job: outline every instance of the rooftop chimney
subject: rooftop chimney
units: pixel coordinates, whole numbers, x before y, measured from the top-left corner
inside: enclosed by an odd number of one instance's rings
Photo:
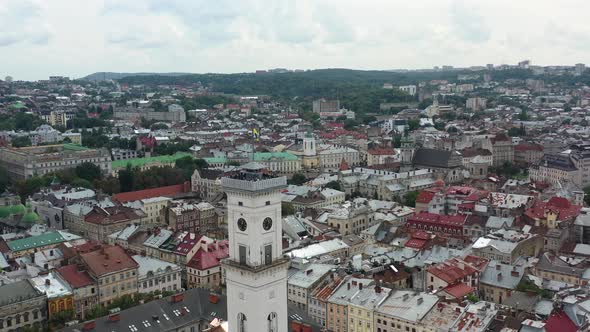
[[[516,277],[520,276],[519,275],[519,272],[517,271],[511,271],[511,276]]]
[[[357,284],[359,285],[359,290],[362,290],[363,288],[363,284],[361,283]]]
[[[502,279],[502,273],[498,273],[497,278],[498,281],[501,281]]]
[[[46,286],[50,286],[51,284],[51,283],[50,279],[45,279],[45,284]]]
[[[417,305],[419,305],[423,303],[424,299],[421,297],[417,299]]]
[[[349,283],[351,282],[347,283],[347,290],[350,290],[351,288],[351,284]]]

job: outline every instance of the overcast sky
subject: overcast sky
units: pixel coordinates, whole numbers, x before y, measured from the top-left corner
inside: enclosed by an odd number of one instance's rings
[[[411,1],[381,0],[106,0],[0,0],[0,78],[10,74],[16,79],[45,79],[50,75],[64,75],[76,78],[99,71],[134,72],[241,72],[280,67],[293,69],[338,68],[372,69],[425,68],[444,64],[458,66],[511,63],[530,58],[534,64],[571,64],[590,61],[590,26],[587,15],[590,11],[590,0],[415,0]]]

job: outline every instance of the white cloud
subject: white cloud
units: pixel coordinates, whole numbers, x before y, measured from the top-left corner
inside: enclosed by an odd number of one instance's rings
[[[549,0],[421,0],[415,1],[385,0],[237,0],[83,0],[0,0],[0,77],[10,74],[19,79],[42,79],[54,73],[78,77],[97,71],[153,72],[241,72],[272,67],[305,68],[341,67],[367,69],[422,68],[445,64],[458,66],[491,63],[513,63],[526,57],[539,64],[570,64],[588,61],[588,47],[585,42],[590,36],[590,30],[585,15],[590,9],[590,1],[572,0],[558,4]]]

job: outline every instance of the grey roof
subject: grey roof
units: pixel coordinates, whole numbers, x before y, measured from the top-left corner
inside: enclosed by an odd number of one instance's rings
[[[298,287],[303,288],[308,288],[314,285],[318,281],[326,276],[332,269],[336,269],[337,266],[333,265],[323,264],[312,264],[301,270],[289,277],[288,282],[289,285]]]
[[[10,304],[15,303],[36,297],[45,296],[45,295],[36,289],[29,280],[23,280],[17,282],[0,286],[0,306],[4,306]]]
[[[513,217],[504,217],[490,216],[485,226],[487,228],[497,229],[505,227],[504,226],[504,224],[507,228],[511,227],[513,223],[515,218]]]
[[[537,302],[541,299],[538,295],[526,292],[514,291],[511,295],[503,300],[502,304],[519,310],[523,310],[531,312],[534,312]]]
[[[377,310],[380,313],[389,316],[412,322],[420,321],[433,307],[438,301],[438,297],[434,295],[412,291],[398,290],[394,290],[391,294],[381,305]]]
[[[560,258],[553,255],[549,253],[544,253],[540,258],[538,263],[536,267],[539,270],[549,271],[561,274],[573,276],[581,278],[584,274],[585,268],[578,268],[570,265],[564,261]]]
[[[491,260],[480,277],[480,283],[482,283],[493,286],[508,289],[514,289],[522,279],[525,267],[521,265],[513,265],[501,263],[499,261]]]
[[[225,297],[219,296],[219,301],[215,304],[209,301],[209,291],[201,289],[192,289],[183,293],[185,298],[181,302],[173,303],[167,298],[151,302],[125,310],[120,312],[120,321],[109,321],[108,316],[96,319],[96,324],[95,331],[130,331],[130,326],[134,326],[140,331],[172,331],[182,327],[202,320],[208,322],[212,321],[216,317],[227,321],[227,301]],[[83,324],[73,326],[66,328],[60,331],[71,331],[82,330]],[[182,315],[183,309],[186,310],[186,314]]]
[[[177,270],[181,268],[178,265],[157,259],[149,257],[139,255],[135,255],[131,257],[139,264],[138,273],[139,278],[146,276],[149,271],[150,271],[157,275],[158,270],[165,271],[168,266],[173,270]]]
[[[436,167],[439,168],[445,168],[450,167],[449,163],[451,156],[452,151],[444,150],[430,149],[422,148],[415,151],[413,162],[415,165]]]

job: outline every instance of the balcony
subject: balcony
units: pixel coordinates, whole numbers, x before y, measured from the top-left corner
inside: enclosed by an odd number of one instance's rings
[[[221,183],[224,191],[242,191],[247,192],[270,191],[283,188],[287,185],[286,177],[281,177],[270,178],[252,179],[254,180],[247,179],[233,178],[225,177],[227,178],[222,178]]]

